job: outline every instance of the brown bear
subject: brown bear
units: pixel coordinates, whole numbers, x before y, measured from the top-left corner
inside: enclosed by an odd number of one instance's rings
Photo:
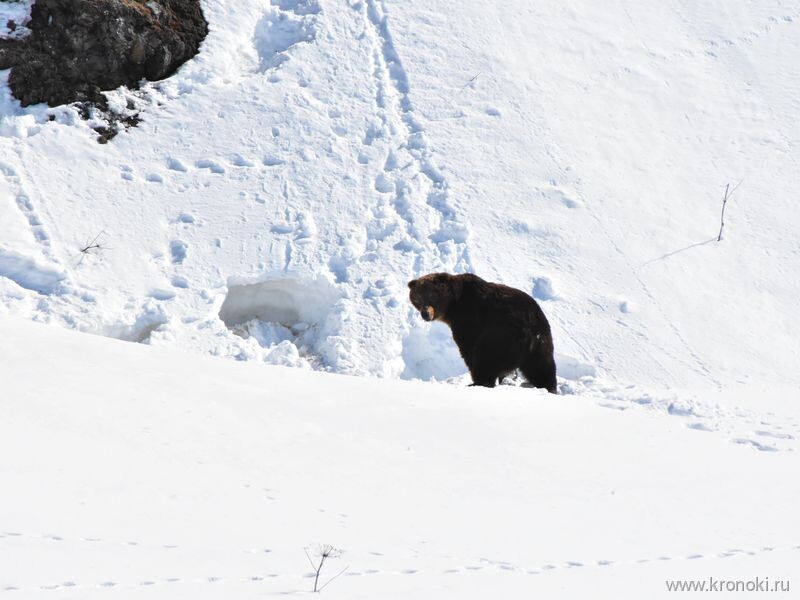
[[[492,387],[518,368],[531,385],[557,394],[553,341],[549,324],[542,310],[534,299],[522,291],[500,284],[488,282],[473,274],[432,273],[408,282],[410,301],[426,321],[439,320],[449,325],[455,342],[472,376],[472,385]]]

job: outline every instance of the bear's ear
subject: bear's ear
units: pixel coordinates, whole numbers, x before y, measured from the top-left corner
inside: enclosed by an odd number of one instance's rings
[[[413,288],[418,282],[419,281],[415,279],[408,282],[408,285],[409,289],[413,289]]]
[[[450,282],[453,298],[456,300],[460,299],[463,291],[463,279],[457,276],[452,278]]]

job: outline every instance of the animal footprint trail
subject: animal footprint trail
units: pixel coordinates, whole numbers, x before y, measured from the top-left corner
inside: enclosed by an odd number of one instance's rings
[[[16,169],[8,163],[0,162],[0,172],[10,186],[17,207],[27,222],[33,236],[45,257],[50,261],[57,262],[52,253],[50,237],[29,194],[26,190],[21,177]]]
[[[350,577],[407,576],[429,575],[451,577],[458,575],[467,576],[489,571],[542,576],[555,571],[591,568],[611,568],[647,564],[657,562],[710,560],[750,556],[777,551],[800,551],[800,543],[784,546],[765,546],[733,548],[702,553],[696,552],[672,556],[662,554],[650,557],[613,560],[606,558],[591,560],[566,560],[545,562],[537,566],[524,566],[507,561],[487,558],[469,559],[465,557],[448,556],[443,565],[426,569],[410,566],[382,569],[371,567],[348,571]],[[264,571],[259,573],[227,575],[218,572],[203,576],[177,577],[141,577],[127,581],[99,578],[95,580],[81,582],[75,579],[37,584],[8,584],[0,588],[0,592],[38,592],[79,589],[133,589],[158,586],[185,585],[218,585],[235,583],[260,584],[271,581],[287,581],[286,585],[315,577],[315,572],[280,573],[272,571]],[[151,551],[155,548],[179,552],[192,549],[169,544],[145,544],[135,541],[113,541],[100,538],[66,538],[58,535],[4,531],[0,533],[0,541],[3,537],[54,542],[76,542],[128,547],[137,551]],[[368,562],[391,559],[386,553],[371,551],[361,557]],[[255,555],[271,555],[272,550],[265,548],[249,548],[240,551]]]
[[[672,395],[661,397],[644,392],[631,385],[624,389],[615,385],[606,385],[601,379],[587,383],[579,382],[574,384],[570,381],[570,387],[561,393],[583,393],[596,398],[598,406],[623,412],[629,409],[642,409],[656,411],[668,416],[685,420],[686,427],[702,434],[714,434],[735,445],[746,446],[761,452],[791,452],[797,448],[800,437],[800,428],[789,418],[780,418],[770,413],[759,413],[740,408],[725,409],[690,398],[683,398]]]
[[[396,245],[395,250],[420,252],[431,244],[437,258],[429,268],[467,271],[471,269],[471,261],[467,247],[468,229],[452,203],[447,182],[435,164],[425,136],[424,129],[416,117],[411,100],[409,78],[400,58],[390,32],[385,6],[378,0],[368,0],[361,10],[367,36],[373,46],[373,72],[376,88],[376,109],[383,125],[383,134],[391,145],[383,171],[375,178],[375,189],[381,193],[394,194],[392,205],[396,214],[406,222],[406,241]],[[379,137],[368,131],[365,142],[371,144]],[[438,224],[431,225],[431,218]]]

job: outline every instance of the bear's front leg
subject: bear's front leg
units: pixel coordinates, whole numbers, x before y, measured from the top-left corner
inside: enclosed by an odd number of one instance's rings
[[[516,350],[518,345],[515,332],[511,330],[494,328],[484,332],[476,342],[468,360],[465,359],[473,380],[473,386],[479,386],[493,388],[501,377],[510,372],[516,367]]]

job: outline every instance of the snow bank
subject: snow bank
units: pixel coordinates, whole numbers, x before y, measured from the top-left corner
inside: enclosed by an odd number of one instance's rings
[[[65,274],[59,270],[34,259],[0,247],[0,276],[11,280],[21,287],[42,294],[51,294],[57,292],[61,281],[65,278]]]
[[[67,600],[106,596],[207,599],[310,592],[314,583],[304,551],[329,542],[345,553],[325,567],[323,581],[348,568],[324,590],[324,597],[347,599],[402,598],[482,599],[495,597],[612,598],[668,597],[664,579],[792,577],[800,551],[800,524],[797,517],[800,411],[785,390],[760,388],[758,396],[672,398],[692,411],[668,411],[660,398],[633,391],[553,396],[542,391],[502,386],[493,390],[354,377],[214,359],[72,332],[0,317],[0,405],[0,452],[5,458],[0,543],[0,595],[26,599],[52,595]]]
[[[238,335],[255,339],[259,345],[269,350],[264,359],[268,363],[297,366],[301,353],[312,362],[306,364],[319,363],[320,353],[319,346],[331,329],[330,318],[334,306],[343,293],[324,277],[307,278],[286,276],[274,276],[255,282],[235,277],[228,279],[228,291],[219,311],[219,317],[229,329]]]

